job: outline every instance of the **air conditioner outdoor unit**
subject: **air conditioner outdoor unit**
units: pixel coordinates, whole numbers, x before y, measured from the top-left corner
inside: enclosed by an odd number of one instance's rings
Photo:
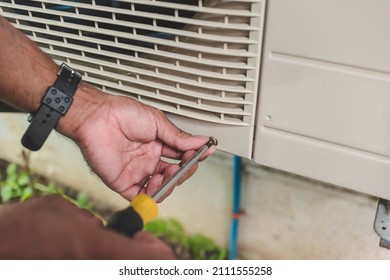
[[[130,96],[163,110],[176,125],[194,134],[212,135],[218,138],[221,150],[251,159],[258,163],[380,197],[390,199],[390,143],[390,125],[385,121],[390,119],[390,32],[389,1],[305,0],[243,0],[239,1],[219,0],[128,0],[124,1],[94,0],[69,1],[48,0],[44,1],[0,0],[0,13],[26,34],[58,62],[66,62],[83,74],[84,79],[107,92]]]

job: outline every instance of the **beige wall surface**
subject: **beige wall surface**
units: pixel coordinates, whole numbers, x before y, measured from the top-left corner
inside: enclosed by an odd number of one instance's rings
[[[379,247],[379,238],[373,230],[373,224],[378,199],[372,197],[260,166],[244,159],[241,205],[244,215],[240,218],[238,241],[238,256],[244,259],[390,259],[390,251]],[[188,233],[201,233],[213,238],[220,246],[227,246],[229,239],[232,193],[232,155],[218,152],[210,158],[201,163],[197,173],[180,187],[160,205],[160,217],[173,217],[181,221]],[[41,151],[32,154],[31,163],[34,170],[56,181],[90,193],[98,203],[118,209],[126,206],[127,202],[102,184],[86,165],[76,146],[57,133],[52,133],[49,140]],[[0,113],[0,158],[16,162],[21,162],[21,149],[20,138],[27,126],[25,114]]]

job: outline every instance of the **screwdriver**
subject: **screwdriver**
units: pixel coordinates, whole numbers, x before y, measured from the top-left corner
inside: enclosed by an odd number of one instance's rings
[[[109,220],[106,227],[129,236],[131,236],[138,231],[142,230],[145,225],[157,216],[158,210],[157,203],[176,182],[189,170],[210,147],[219,143],[215,137],[210,137],[207,143],[200,148],[189,160],[180,167],[168,181],[164,183],[162,187],[151,196],[144,194],[137,195],[132,201],[130,206],[122,210],[115,212]]]

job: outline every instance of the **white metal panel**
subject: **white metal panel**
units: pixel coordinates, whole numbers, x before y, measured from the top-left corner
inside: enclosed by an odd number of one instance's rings
[[[293,0],[289,1],[273,0],[268,3],[265,43],[261,83],[260,113],[258,119],[257,143],[255,149],[255,160],[260,163],[370,194],[383,197],[390,198],[390,34],[387,29],[390,24],[390,2],[382,0],[368,1],[333,0],[329,1]]]

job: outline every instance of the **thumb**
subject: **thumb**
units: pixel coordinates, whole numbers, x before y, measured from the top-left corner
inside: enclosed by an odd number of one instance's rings
[[[209,137],[205,136],[194,136],[176,127],[160,110],[157,117],[157,124],[158,122],[157,131],[157,138],[161,140],[165,144],[177,150],[181,151],[194,150],[199,148],[203,145],[208,141]]]

